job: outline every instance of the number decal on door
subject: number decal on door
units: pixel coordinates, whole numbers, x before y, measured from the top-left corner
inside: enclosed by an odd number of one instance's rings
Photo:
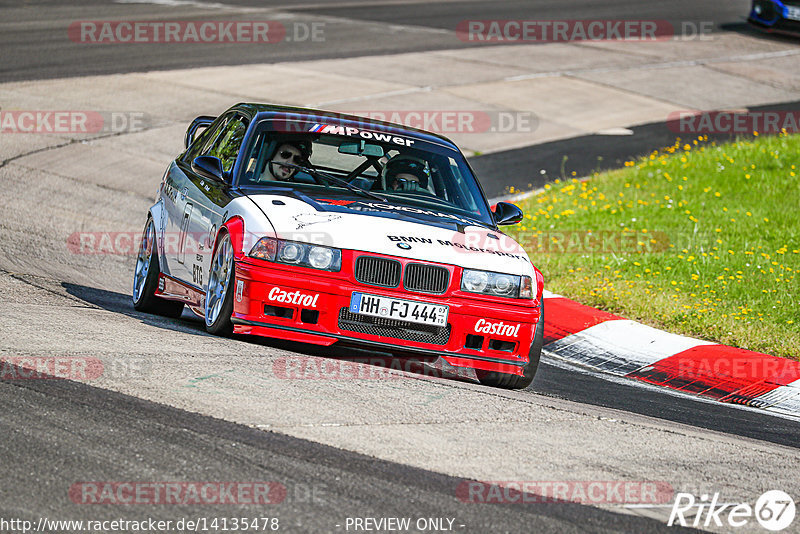
[[[202,286],[203,282],[203,269],[202,265],[198,265],[194,264],[192,272],[193,281],[197,286]]]

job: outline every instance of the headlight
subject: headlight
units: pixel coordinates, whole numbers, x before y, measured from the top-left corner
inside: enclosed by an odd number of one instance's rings
[[[303,249],[300,244],[282,242],[284,243],[279,243],[280,252],[279,261],[286,263],[297,263],[301,261],[303,256]]]
[[[259,240],[250,251],[249,256],[264,260],[287,264],[298,265],[322,270],[339,271],[341,266],[341,249],[318,246],[302,243],[282,240],[268,237],[264,237]]]
[[[517,278],[503,275],[504,276],[496,276],[493,281],[493,291],[499,295],[510,296],[512,292],[518,292],[519,282]]]
[[[468,292],[511,298],[520,298],[529,299],[533,298],[532,293],[532,281],[530,277],[465,269],[462,274],[461,289]]]
[[[488,285],[489,273],[481,271],[465,270],[462,277],[462,289],[466,291],[480,293],[484,291]]]
[[[327,270],[334,263],[335,255],[332,249],[325,247],[317,247],[310,248],[308,255],[308,261],[311,266],[317,269]]]

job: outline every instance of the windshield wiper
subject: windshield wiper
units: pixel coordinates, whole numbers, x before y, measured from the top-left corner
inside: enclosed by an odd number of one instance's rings
[[[387,198],[383,197],[372,192],[354,185],[344,180],[315,169],[293,164],[286,162],[277,164],[279,165],[294,168],[318,177],[324,180],[328,180],[362,196],[378,200],[382,202],[388,202]]]

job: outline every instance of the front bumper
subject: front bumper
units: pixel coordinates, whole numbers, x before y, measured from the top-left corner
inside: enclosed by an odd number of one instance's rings
[[[528,359],[538,317],[538,301],[515,301],[507,303],[492,299],[459,295],[460,291],[449,291],[442,295],[416,293],[400,289],[390,289],[362,284],[341,273],[329,273],[259,261],[250,262],[247,258],[236,263],[236,286],[234,290],[234,312],[232,318],[235,333],[250,334],[321,345],[341,343],[422,356],[439,356],[452,366],[521,375]],[[449,306],[448,325],[442,328],[384,319],[374,319],[348,312],[353,291]]]

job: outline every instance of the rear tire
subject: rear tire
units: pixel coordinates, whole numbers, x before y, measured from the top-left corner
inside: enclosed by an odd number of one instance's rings
[[[540,308],[540,317],[536,325],[536,330],[533,342],[530,349],[528,362],[523,369],[523,375],[514,375],[505,373],[484,371],[476,371],[477,376],[481,384],[488,386],[509,389],[523,389],[529,386],[532,382],[536,373],[540,359],[543,343],[544,310],[543,299]]]
[[[180,317],[184,307],[183,303],[163,299],[155,295],[160,273],[160,269],[157,251],[155,227],[152,218],[148,217],[143,233],[134,274],[132,297],[134,308],[138,311],[174,318]]]

